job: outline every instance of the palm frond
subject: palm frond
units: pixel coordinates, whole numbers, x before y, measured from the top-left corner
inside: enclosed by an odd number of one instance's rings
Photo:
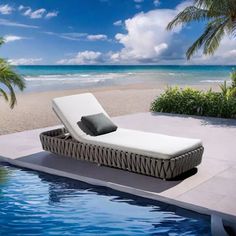
[[[197,39],[187,51],[186,54],[188,60],[193,56],[195,52],[203,46],[204,46],[204,48],[203,53],[207,55],[208,54],[213,54],[217,48],[218,48],[223,37],[225,33],[225,31],[224,29],[228,19],[221,18],[220,20],[218,19],[216,19],[210,22],[207,26],[205,30],[201,36]]]
[[[0,89],[0,96],[3,96],[6,101],[8,101],[8,96],[6,92],[1,88]]]
[[[205,42],[203,53],[207,55],[208,54],[212,55],[216,50],[219,46],[222,39],[225,34],[225,29],[224,31],[225,26],[227,23],[227,19],[223,20],[219,20],[217,19],[214,21],[209,23],[211,30],[208,35],[207,39]]]
[[[199,48],[201,48],[206,41],[209,33],[211,29],[209,28],[211,27],[207,27],[202,35],[190,46],[186,53],[187,59],[189,60]]]
[[[212,0],[195,0],[195,6],[199,7],[200,8],[209,9],[212,5],[214,1]]]
[[[3,37],[0,37],[0,45],[1,45],[5,42]]]
[[[191,6],[187,7],[174,18],[167,26],[167,30],[170,30],[177,26],[182,24],[192,22],[190,21],[195,21],[206,20],[204,19],[208,18],[208,11],[204,9],[199,8],[195,6]]]
[[[16,105],[17,101],[16,96],[14,90],[12,86],[9,82],[10,81],[4,81],[4,85],[8,88],[10,95],[9,93],[10,101],[9,99],[10,107],[11,108],[12,108]]]
[[[9,101],[11,109],[12,108],[16,105],[16,97],[15,93],[14,88],[15,87],[19,88],[21,91],[25,88],[25,84],[23,79],[18,74],[14,72],[12,68],[5,60],[1,59],[0,62],[0,84],[2,84],[8,89],[9,93],[9,99],[7,93],[7,92],[2,89],[1,89],[0,93],[4,96],[5,100]]]
[[[223,37],[226,33],[236,39],[236,0],[194,0],[192,6],[187,7],[174,18],[167,26],[167,30],[170,30],[179,25],[193,21],[208,20],[208,23],[203,33],[191,46],[186,53],[188,59],[190,59],[197,50],[204,46],[203,53],[206,54],[213,54],[219,46],[220,43]]]

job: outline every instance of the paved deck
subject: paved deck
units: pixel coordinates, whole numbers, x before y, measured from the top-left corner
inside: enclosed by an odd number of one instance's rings
[[[171,181],[164,181],[156,178],[145,176],[107,167],[99,167],[95,164],[65,158],[45,152],[41,148],[39,137],[39,133],[50,128],[27,131],[8,135],[0,136],[0,159],[5,160],[13,164],[80,180],[95,184],[107,186],[116,189],[156,199],[162,200],[182,206],[190,206],[203,212],[207,209],[231,215],[236,216],[236,120],[230,120],[210,118],[202,118],[163,114],[142,113],[112,118],[116,123],[122,127],[179,136],[197,138],[202,139],[205,149],[202,163],[197,170],[192,172],[187,176]]]

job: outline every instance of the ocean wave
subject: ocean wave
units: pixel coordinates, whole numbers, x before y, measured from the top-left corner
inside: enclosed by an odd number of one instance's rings
[[[89,77],[91,75],[87,74],[79,74],[80,77]]]
[[[224,83],[225,80],[202,80],[199,82],[204,83]],[[230,81],[225,81],[228,83],[230,83]]]
[[[27,81],[52,81],[68,81],[87,82],[87,83],[103,81],[111,79],[127,78],[135,75],[133,74],[135,73],[98,73],[96,74],[56,74],[48,75],[24,76],[24,79]]]

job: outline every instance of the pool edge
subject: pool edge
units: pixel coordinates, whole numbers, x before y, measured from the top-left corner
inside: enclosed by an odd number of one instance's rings
[[[111,189],[130,194],[149,199],[159,201],[179,207],[202,214],[211,216],[211,218],[216,216],[228,221],[232,222],[236,222],[236,216],[226,213],[214,210],[204,207],[189,203],[173,199],[148,191],[131,187],[101,180],[80,175],[74,174],[60,170],[55,169],[35,164],[17,160],[11,159],[6,157],[0,156],[0,162],[5,162],[10,164],[14,166],[20,167],[33,170],[42,172],[53,175],[67,178],[80,181],[85,182],[89,184],[106,187]]]

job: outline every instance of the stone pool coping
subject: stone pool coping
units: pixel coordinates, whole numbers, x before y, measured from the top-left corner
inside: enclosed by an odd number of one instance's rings
[[[103,166],[100,167],[95,164],[62,157],[49,153],[43,151],[39,139],[39,134],[45,130],[57,128],[59,126],[21,132],[7,135],[0,136],[0,160],[18,166],[70,178],[75,179],[96,185],[105,186],[113,189],[147,198],[158,200],[209,215],[217,215],[236,223],[236,207],[234,203],[236,202],[236,149],[235,143],[236,131],[236,120],[228,120],[222,119],[193,117],[155,113],[140,113],[136,114],[112,118],[118,125],[122,127],[185,137],[201,138],[205,147],[205,151],[202,164],[198,168],[197,173],[190,173],[190,175],[173,181],[164,181],[156,178],[145,176]]]

